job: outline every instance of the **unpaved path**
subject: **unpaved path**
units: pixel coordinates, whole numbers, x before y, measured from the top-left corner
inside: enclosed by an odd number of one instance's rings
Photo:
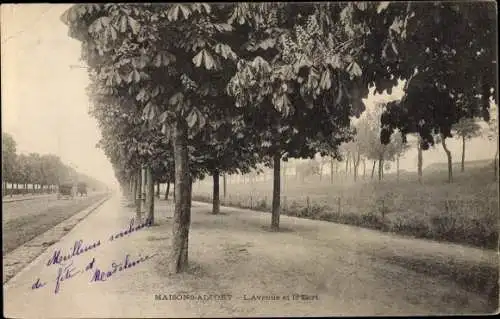
[[[487,313],[495,311],[485,297],[467,290],[451,280],[409,269],[404,265],[388,261],[387,256],[429,256],[424,251],[431,242],[387,236],[379,239],[383,234],[330,223],[282,217],[282,232],[274,233],[266,230],[271,215],[232,209],[222,209],[223,215],[212,216],[208,205],[193,203],[190,242],[190,270],[181,275],[168,275],[166,263],[170,249],[172,207],[163,201],[157,203],[157,226],[137,231],[111,242],[107,240],[112,233],[126,228],[135,212],[114,198],[84,220],[26,269],[4,286],[5,315],[9,317],[178,317],[265,316],[406,315]],[[62,283],[60,293],[54,294],[57,267],[47,267],[46,263],[55,248],[68,250],[79,239],[90,242],[100,239],[104,241],[99,248],[72,259],[75,269],[83,269],[95,257],[95,268],[108,269],[113,262],[119,262],[128,254],[133,257],[151,255],[155,256],[131,269],[117,273],[103,282],[91,282],[92,269]],[[231,300],[155,300],[155,296],[170,294],[205,295],[232,295]],[[293,300],[293,293],[318,297],[314,300]],[[38,277],[48,285],[32,291],[31,286]],[[250,300],[256,296],[280,296],[280,300]],[[444,247],[454,251],[453,245],[442,246],[430,249],[438,252]],[[481,257],[487,262],[490,255],[486,252]],[[471,252],[467,248],[463,248],[465,256]]]

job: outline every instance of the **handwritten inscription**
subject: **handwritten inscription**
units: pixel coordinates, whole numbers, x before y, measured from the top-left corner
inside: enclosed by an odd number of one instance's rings
[[[81,270],[77,271],[75,267],[73,267],[73,261],[71,261],[68,265],[59,267],[57,276],[56,281],[55,294],[59,293],[61,283],[66,280],[68,280],[74,277],[78,274],[81,273]]]
[[[122,263],[116,264],[114,261],[111,265],[112,269],[107,271],[103,271],[97,268],[94,273],[93,277],[91,278],[91,282],[105,281],[118,271],[121,272],[130,268],[134,267],[140,263],[145,261],[155,256],[156,254],[150,256],[146,255],[145,257],[140,257],[134,261],[130,261],[128,253]]]
[[[99,240],[90,244],[84,244],[83,240],[75,241],[74,245],[70,251],[65,254],[61,253],[61,249],[55,250],[52,256],[48,261],[46,265],[49,266],[59,264],[68,261],[72,258],[79,255],[96,248],[101,245],[101,241]],[[150,219],[146,220],[145,222],[134,227],[135,220],[132,218],[127,229],[116,234],[114,234],[109,237],[109,241],[122,237],[140,229],[151,226],[153,221]]]
[[[134,219],[132,218],[130,222],[129,226],[126,230],[110,236],[109,240],[112,241],[115,239],[128,235],[133,232],[143,228],[146,227],[148,227],[152,225],[152,220],[150,219],[146,220],[145,222],[134,227]]]
[[[61,256],[61,249],[54,251],[52,258],[48,260],[47,265],[48,266],[57,264],[61,264],[61,262],[69,261],[72,257],[77,256],[88,251],[93,249],[101,245],[100,240],[90,245],[83,245],[83,240],[79,240],[75,242],[73,249],[71,252],[65,255]]]
[[[72,260],[66,264],[63,264],[59,266],[55,282],[55,286],[54,293],[57,294],[61,289],[62,283],[68,281],[81,274],[88,271],[95,270],[91,273],[90,282],[105,281],[114,274],[134,267],[157,255],[158,254],[148,255],[143,257],[139,256],[139,258],[133,260],[127,253],[122,263],[117,263],[113,262],[111,265],[111,270],[107,271],[103,271],[96,267],[94,270],[95,258],[82,269],[78,270],[74,266]],[[46,283],[42,282],[39,277],[32,286],[32,290],[42,288],[46,286]]]
[[[47,284],[40,282],[40,281],[39,277],[33,285],[32,286],[33,291],[34,289],[38,289],[43,287]]]
[[[83,254],[100,246],[101,242],[100,240],[92,242],[89,244],[84,243],[83,240],[77,240],[67,253],[63,253],[60,249],[55,250],[49,260],[47,261],[46,266],[59,265],[56,276],[54,293],[57,294],[60,290],[63,282],[70,280],[76,276],[88,271],[93,270],[90,282],[105,281],[114,274],[133,267],[157,255],[158,254],[148,255],[132,260],[128,253],[121,263],[112,263],[110,270],[104,271],[94,266],[95,262],[95,257],[82,269],[78,270],[74,267],[72,258]],[[135,223],[134,218],[132,218],[127,229],[110,236],[108,241],[113,241],[145,227],[153,226],[152,220],[148,219],[143,223],[134,226]],[[32,285],[32,290],[41,289],[47,285],[38,278]]]

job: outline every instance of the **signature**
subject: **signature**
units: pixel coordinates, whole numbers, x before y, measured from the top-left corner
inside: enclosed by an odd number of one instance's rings
[[[127,254],[123,262],[118,264],[114,262],[111,265],[111,269],[107,271],[103,271],[98,268],[95,269],[94,274],[90,281],[92,282],[105,281],[117,272],[121,272],[136,266],[140,263],[145,261],[157,255],[158,254],[154,254],[150,256],[148,255],[139,258],[133,261],[129,260],[130,255]]]
[[[45,265],[49,266],[59,264],[68,261],[72,258],[79,255],[96,248],[102,244],[100,240],[88,244],[84,244],[83,240],[79,240],[74,243],[73,248],[70,248],[69,252],[65,254],[61,254],[61,248],[54,251],[52,256]],[[109,237],[109,241],[122,237],[140,229],[151,226],[152,224],[152,220],[148,218],[145,222],[134,227],[134,218],[132,218],[127,229],[118,233],[114,234]]]

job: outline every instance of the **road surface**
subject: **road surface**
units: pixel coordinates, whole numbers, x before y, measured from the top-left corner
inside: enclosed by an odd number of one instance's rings
[[[76,197],[71,200],[57,199],[56,195],[49,196],[28,200],[2,203],[2,217],[3,221],[2,234],[3,245],[2,250],[4,255],[15,249],[24,243],[43,233],[61,222],[94,203],[105,196],[104,194],[95,193],[85,197]]]

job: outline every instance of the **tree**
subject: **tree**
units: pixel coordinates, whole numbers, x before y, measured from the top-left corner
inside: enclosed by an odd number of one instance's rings
[[[12,136],[8,133],[2,132],[2,173],[3,185],[4,189],[7,189],[6,184],[8,182],[13,182],[15,165],[16,159],[16,143]]]
[[[349,117],[360,114],[364,108],[362,97],[366,97],[368,90],[361,85],[361,70],[357,62],[358,57],[356,48],[362,44],[361,38],[364,30],[350,25],[351,18],[350,5],[310,4],[302,4],[299,11],[295,5],[286,3],[253,5],[241,4],[237,5],[236,17],[243,24],[249,25],[252,29],[249,35],[248,48],[250,52],[247,59],[241,59],[238,63],[238,70],[228,86],[229,93],[236,97],[237,105],[242,107],[249,119],[247,123],[254,126],[258,132],[262,132],[262,156],[272,159],[274,173],[271,230],[279,230],[280,198],[280,160],[291,158],[313,158],[317,151],[315,141],[322,140],[330,142],[334,148],[348,139],[342,134],[350,122]],[[245,7],[255,9],[254,14],[243,14]],[[312,126],[307,123],[318,124]]]
[[[28,156],[28,163],[30,175],[30,180],[33,185],[33,188],[35,188],[35,185],[39,185],[43,182],[42,181],[41,161],[41,157],[40,154],[36,153],[29,153]]]
[[[390,62],[386,69],[374,69],[373,75],[386,74],[405,81],[404,95],[401,101],[396,101],[389,104],[381,120],[384,128],[381,134],[382,142],[388,143],[393,130],[398,127],[403,134],[416,133],[420,134],[423,151],[436,142],[433,136],[439,136],[446,153],[450,155],[446,149],[446,138],[451,137],[452,126],[462,118],[481,117],[488,121],[490,98],[496,99],[496,76],[495,72],[496,58],[495,44],[496,38],[494,27],[497,23],[492,2],[458,3],[437,2],[429,5],[421,5],[413,3],[392,3],[384,5],[379,16],[393,21],[390,30],[390,41],[379,45],[385,47],[384,59]],[[371,55],[375,59],[380,59],[377,55]]]
[[[452,128],[455,132],[456,136],[462,140],[462,147],[461,168],[461,172],[464,172],[465,154],[465,150],[466,140],[476,137],[481,136],[481,127],[475,119],[467,118],[461,118],[458,122],[454,124]]]
[[[189,139],[198,133],[220,100],[217,88],[226,87],[217,80],[224,82],[230,61],[236,60],[236,56],[224,39],[234,28],[225,22],[231,13],[231,5],[219,4],[146,4],[96,5],[75,5],[64,13],[62,19],[70,27],[70,35],[83,42],[82,57],[95,75],[93,79],[106,94],[112,96],[128,96],[142,110],[145,118],[152,125],[162,125],[162,131],[167,139],[172,141],[175,166],[175,205],[172,253],[170,260],[170,268],[174,273],[186,269],[188,258],[188,239],[190,219],[191,187],[193,176],[189,162]],[[221,68],[223,61],[225,69]]]
[[[355,138],[358,148],[366,158],[374,161],[372,172],[372,179],[373,177],[376,162],[378,162],[378,179],[382,180],[383,177],[384,161],[393,161],[395,158],[398,162],[398,156],[402,154],[405,142],[399,142],[398,137],[394,138],[387,144],[383,144],[380,138],[380,135],[383,129],[380,120],[385,108],[386,103],[377,103],[373,109],[367,110],[356,124],[356,130],[357,134]]]
[[[397,179],[399,181],[400,172],[399,169],[399,164],[400,158],[410,147],[410,145],[406,143],[403,139],[403,136],[399,130],[397,130],[392,134],[391,139],[391,143],[389,144],[391,148],[390,153],[394,154],[394,155],[396,159]]]

